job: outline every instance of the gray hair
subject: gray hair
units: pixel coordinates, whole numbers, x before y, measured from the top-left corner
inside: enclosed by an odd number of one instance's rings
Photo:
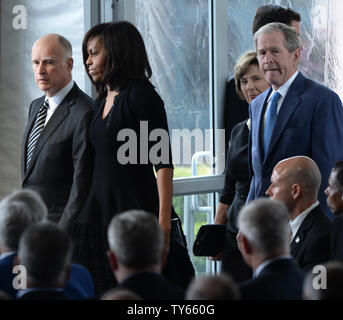
[[[119,263],[129,268],[143,268],[161,263],[164,240],[162,230],[156,217],[152,214],[144,211],[136,210],[132,210],[120,214],[113,217],[108,229],[108,240],[110,248],[115,254]]]
[[[279,201],[265,198],[261,198],[250,203],[241,210],[238,220],[240,231],[248,240],[251,246],[264,257],[275,255],[281,252],[289,252],[290,227],[289,224],[289,216],[287,208],[284,204]]]
[[[27,189],[15,191],[4,198],[0,203],[0,245],[12,251],[17,251],[19,241],[20,237],[27,227],[33,224],[41,221],[47,218],[47,208],[40,196],[34,191]]]
[[[64,37],[60,35],[58,35],[58,40],[60,44],[63,48],[65,52],[65,58],[67,59],[72,58],[73,53],[72,46],[69,40]]]
[[[21,265],[26,267],[28,277],[40,285],[54,286],[65,277],[69,265],[70,265],[72,253],[72,243],[70,238],[66,232],[58,227],[55,223],[48,222],[44,223],[40,223],[30,226],[24,233],[19,241],[18,256]]]
[[[276,23],[270,23],[262,27],[255,33],[254,37],[254,41],[257,52],[258,50],[258,40],[261,35],[274,33],[278,31],[281,31],[285,38],[284,43],[285,46],[290,53],[294,52],[296,50],[301,47],[300,38],[295,28],[285,25],[287,24],[280,23],[274,22]]]
[[[241,298],[240,293],[238,286],[228,274],[222,274],[211,276],[203,276],[197,279],[193,279],[186,292],[186,300],[238,300]]]

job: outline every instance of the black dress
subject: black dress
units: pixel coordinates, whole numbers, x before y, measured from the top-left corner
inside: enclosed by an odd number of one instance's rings
[[[227,212],[227,220],[228,218],[226,239],[222,267],[222,271],[229,273],[238,282],[246,280],[250,278],[252,274],[250,267],[246,265],[238,248],[236,238],[238,231],[238,227],[237,223],[239,211],[244,206],[249,191],[250,185],[248,158],[248,152],[249,130],[247,124],[247,120],[239,123],[232,129],[226,164],[225,181],[224,188],[221,194],[220,202],[230,206]]]
[[[114,215],[128,210],[137,209],[145,210],[157,216],[159,215],[159,202],[157,184],[153,168],[157,171],[163,168],[173,168],[169,139],[161,142],[168,154],[161,160],[156,159],[154,164],[151,155],[160,156],[153,148],[160,141],[147,141],[152,131],[156,129],[162,129],[168,133],[167,119],[163,102],[150,83],[142,80],[132,82],[115,97],[113,106],[106,118],[102,120],[103,108],[106,100],[97,100],[95,104],[94,117],[89,130],[90,141],[94,154],[94,165],[91,191],[78,220],[73,232],[74,244],[74,261],[84,265],[92,272],[94,278],[96,291],[98,295],[116,284],[113,274],[108,265],[106,253],[107,247],[107,228]],[[182,264],[188,263],[188,270],[193,269],[187,251],[183,253],[188,257]],[[171,254],[173,254],[175,241],[171,241]],[[172,209],[172,219],[177,217]],[[182,233],[183,244],[185,246],[185,239]],[[169,269],[174,272],[169,262]]]

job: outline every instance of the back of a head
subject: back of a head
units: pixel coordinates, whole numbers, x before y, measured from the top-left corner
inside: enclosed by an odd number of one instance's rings
[[[142,300],[136,293],[130,290],[118,287],[110,290],[103,295],[100,300]]]
[[[259,199],[251,202],[240,211],[238,223],[239,223],[240,232],[247,238],[252,248],[262,256],[267,257],[278,256],[280,253],[285,254],[289,254],[289,244],[290,234],[289,217],[287,208],[281,201],[264,198]]]
[[[320,266],[317,266],[317,270],[314,269],[314,272],[310,271],[307,274],[303,286],[303,300],[339,300],[343,299],[343,263],[335,261],[332,261]]]
[[[136,210],[131,210],[114,216],[108,230],[108,238],[110,249],[114,252],[119,263],[128,268],[136,269],[140,269],[161,264],[163,246],[164,244],[162,230],[157,219],[154,215],[144,211]]]
[[[193,280],[189,286],[186,293],[186,300],[236,300],[240,299],[240,294],[239,289],[237,285],[229,275],[225,274],[221,274],[214,276],[204,276]]]
[[[48,287],[52,287],[64,280],[69,265],[71,260],[72,250],[72,245],[71,240],[66,232],[59,228],[56,224],[50,223],[41,223],[31,226],[25,231],[19,242],[18,257],[21,265],[26,267],[28,278],[32,280],[35,284],[44,285]]]
[[[0,245],[11,251],[17,251],[19,240],[23,232],[31,225],[45,220],[47,216],[47,208],[40,196],[34,191],[27,189],[15,191],[3,199],[0,203]]]
[[[277,22],[283,23],[290,26],[293,21],[301,22],[301,15],[292,9],[283,7],[278,5],[265,5],[258,8],[255,15],[253,22],[252,29],[252,33],[253,35],[263,26],[270,23]]]
[[[338,185],[343,192],[343,160],[340,160],[334,165],[333,170],[335,170],[337,172],[337,176],[336,177]]]

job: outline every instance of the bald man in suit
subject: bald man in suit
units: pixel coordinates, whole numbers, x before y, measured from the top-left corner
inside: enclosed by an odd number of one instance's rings
[[[92,115],[92,99],[80,90],[72,78],[73,61],[72,56],[72,48],[70,42],[62,36],[55,34],[49,34],[37,40],[32,49],[32,64],[36,85],[46,94],[32,102],[29,111],[28,123],[25,129],[22,146],[22,186],[37,191],[42,197],[48,208],[48,218],[54,222],[58,222],[61,227],[70,231],[85,200],[90,182],[90,152],[88,140],[88,128]]]

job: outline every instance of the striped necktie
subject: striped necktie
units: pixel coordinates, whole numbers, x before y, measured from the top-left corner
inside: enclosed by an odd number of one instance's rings
[[[47,115],[47,111],[49,108],[49,104],[48,100],[45,100],[43,104],[40,108],[35,122],[30,134],[27,145],[26,164],[26,169],[28,168],[30,163],[35,146],[38,139],[40,135],[44,128]]]

